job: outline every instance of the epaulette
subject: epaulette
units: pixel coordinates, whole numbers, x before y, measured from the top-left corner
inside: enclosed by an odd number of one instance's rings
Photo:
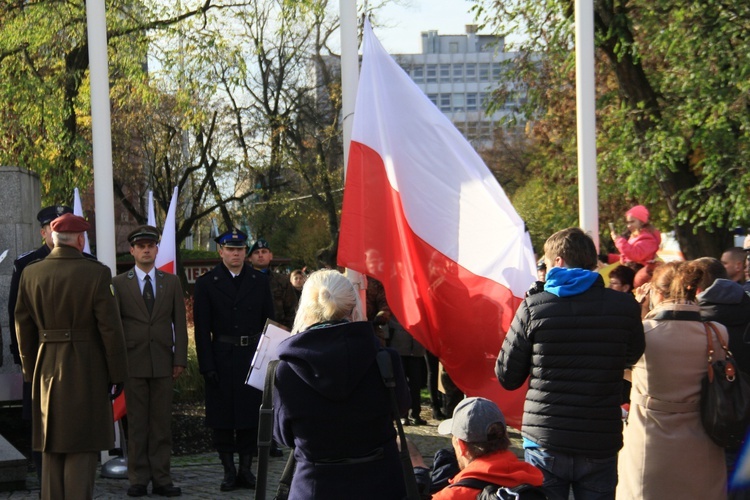
[[[35,259],[27,263],[25,267],[28,267],[32,265],[40,262],[44,260],[45,259]]]
[[[35,249],[26,252],[22,254],[17,256],[16,261],[22,260],[23,259],[33,253],[37,251],[39,249]]]

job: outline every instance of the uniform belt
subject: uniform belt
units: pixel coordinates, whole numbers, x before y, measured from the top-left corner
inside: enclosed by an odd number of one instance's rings
[[[214,340],[221,342],[228,343],[237,346],[249,346],[259,337],[259,333],[255,335],[247,336],[240,336],[218,335],[214,336]]]
[[[56,330],[39,330],[39,339],[40,343],[53,342],[70,342],[74,341],[78,342],[95,340],[96,332],[91,330],[54,329]]]
[[[314,461],[315,466],[345,465],[353,465],[371,462],[383,459],[385,455],[383,448],[382,448],[377,448],[366,455],[361,457],[360,457],[329,459],[319,459]]]
[[[700,402],[672,402],[660,400],[647,395],[638,394],[631,396],[631,402],[651,410],[673,413],[682,413],[697,412],[700,408]]]

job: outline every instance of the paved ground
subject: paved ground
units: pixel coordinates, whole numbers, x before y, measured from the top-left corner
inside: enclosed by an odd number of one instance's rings
[[[238,490],[231,492],[220,492],[218,488],[224,474],[216,453],[205,454],[173,458],[172,465],[173,478],[176,486],[180,486],[183,492],[182,499],[245,499],[254,498],[253,490]],[[406,426],[405,431],[409,439],[414,442],[425,458],[426,464],[431,465],[433,455],[439,448],[451,446],[449,438],[437,434],[437,421],[430,420],[426,426]],[[129,485],[127,479],[108,479],[97,476],[94,499],[127,499],[126,491]],[[37,499],[39,494],[39,485],[35,473],[27,476],[26,489],[9,492],[0,492],[0,499]],[[270,458],[267,499],[272,499],[288,455],[286,449],[284,458]],[[511,434],[514,449],[518,453],[521,440],[519,435],[514,430]],[[162,498],[149,494],[148,498]],[[257,460],[253,465],[255,471],[257,467]]]

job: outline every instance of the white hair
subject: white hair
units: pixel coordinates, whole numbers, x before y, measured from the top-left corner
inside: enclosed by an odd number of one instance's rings
[[[353,321],[359,321],[363,320],[359,295],[350,281],[340,272],[333,270],[320,270],[311,274],[304,284],[292,331],[295,334],[314,324],[327,321],[337,321],[343,319],[349,319]]]
[[[73,245],[77,243],[79,232],[60,232],[52,231],[52,239],[55,246],[59,244],[57,243],[68,245]]]

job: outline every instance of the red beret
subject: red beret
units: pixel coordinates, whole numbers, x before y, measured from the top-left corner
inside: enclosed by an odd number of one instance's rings
[[[54,219],[50,225],[52,231],[60,233],[67,233],[65,232],[76,233],[85,232],[90,228],[90,224],[83,218],[79,216],[68,213]]]

